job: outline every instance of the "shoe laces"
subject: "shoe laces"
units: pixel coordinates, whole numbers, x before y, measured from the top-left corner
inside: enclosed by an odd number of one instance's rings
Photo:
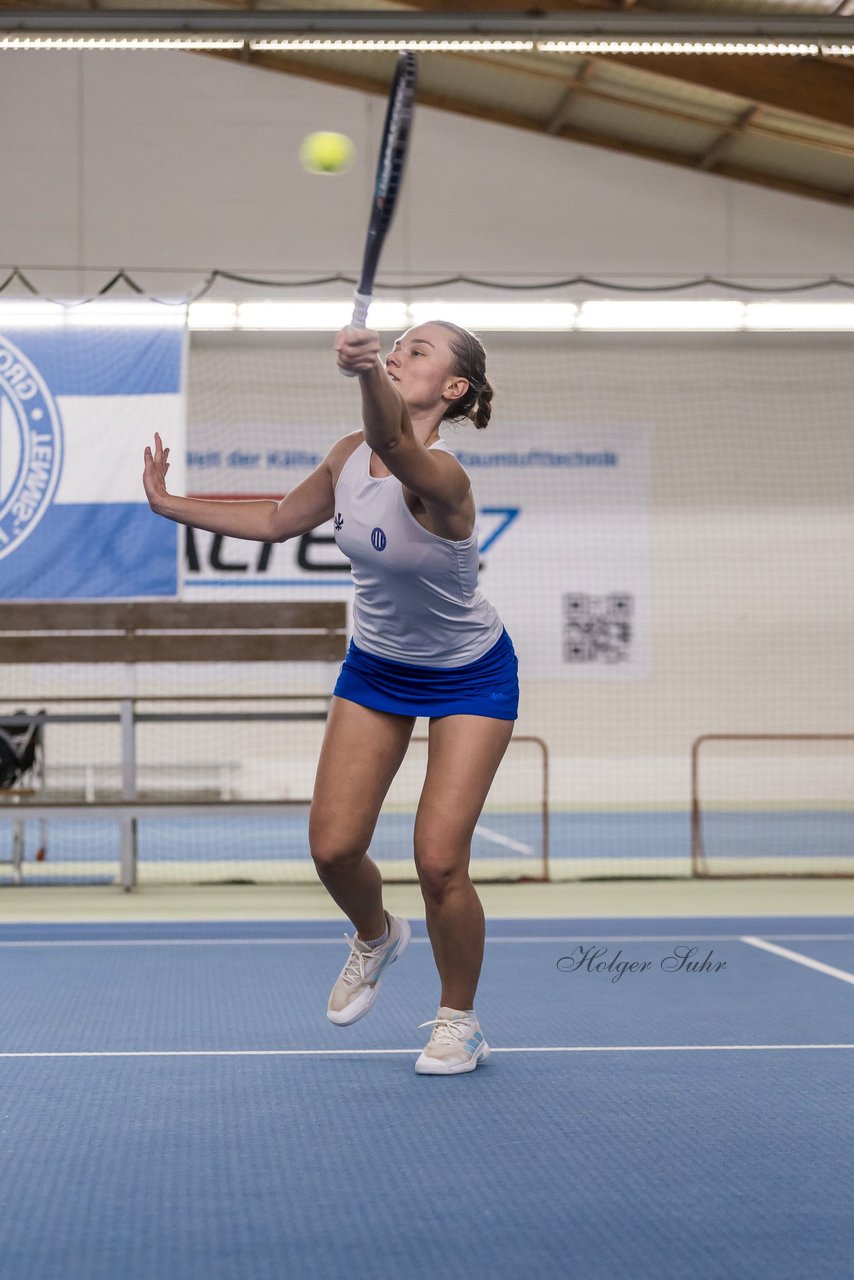
[[[343,936],[350,946],[351,950],[350,956],[342,971],[340,980],[346,985],[354,985],[366,979],[365,963],[373,958],[373,952],[365,953],[356,946],[356,935],[350,936],[345,933]]]
[[[451,1044],[467,1039],[471,1029],[471,1019],[464,1017],[456,1018],[439,1017],[419,1024],[419,1029],[424,1027],[431,1026],[435,1028],[430,1038],[437,1043]]]

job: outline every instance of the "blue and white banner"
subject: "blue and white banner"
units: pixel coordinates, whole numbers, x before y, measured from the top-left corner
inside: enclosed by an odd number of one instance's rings
[[[151,513],[142,488],[143,450],[158,430],[171,447],[170,482],[178,493],[184,491],[184,461],[186,449],[185,334],[184,328],[107,328],[63,325],[49,328],[9,330],[0,335],[0,598],[29,600],[170,597],[178,595],[178,528]]]

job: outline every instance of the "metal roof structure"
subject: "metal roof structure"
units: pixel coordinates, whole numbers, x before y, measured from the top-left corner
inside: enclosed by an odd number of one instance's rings
[[[854,204],[854,0],[754,0],[749,8],[734,0],[655,0],[654,5],[617,0],[612,4],[549,0],[548,10],[521,11],[502,0],[459,8],[438,0],[405,6],[377,0],[369,7],[315,0],[295,10],[274,0],[191,4],[177,12],[161,4],[140,9],[120,3],[84,7],[59,0],[35,7],[20,0],[0,0],[0,41],[54,33],[88,35],[231,33],[237,47],[202,55],[236,59],[259,69],[385,95],[394,53],[369,43],[471,38],[519,41],[523,46],[427,51],[420,60],[419,102],[433,108],[841,204]],[[269,47],[275,38],[327,40],[327,48]],[[672,52],[676,41],[692,41],[698,52]],[[779,49],[781,40],[791,52],[756,52],[760,47]]]

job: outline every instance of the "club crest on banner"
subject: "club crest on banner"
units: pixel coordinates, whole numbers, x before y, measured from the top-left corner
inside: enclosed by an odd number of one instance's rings
[[[63,435],[59,411],[38,369],[14,344],[0,334],[0,560],[14,551],[38,525],[53,500],[62,469]]]

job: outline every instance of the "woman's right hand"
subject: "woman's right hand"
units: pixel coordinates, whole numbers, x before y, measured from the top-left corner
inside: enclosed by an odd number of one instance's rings
[[[150,446],[146,446],[144,454],[144,465],[143,484],[151,509],[157,513],[162,500],[169,497],[166,487],[165,480],[169,467],[168,457],[170,452],[168,448],[164,449],[161,437],[155,432],[154,440],[155,444],[153,453]]]
[[[374,370],[377,366],[380,352],[380,336],[377,331],[349,326],[339,331],[335,339],[334,346],[338,359],[338,366],[341,371],[350,374]]]

